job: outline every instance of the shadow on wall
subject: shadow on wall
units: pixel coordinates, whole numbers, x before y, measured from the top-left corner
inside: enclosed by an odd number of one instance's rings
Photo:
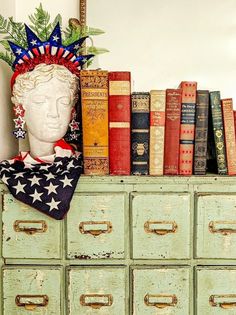
[[[18,152],[18,141],[14,137],[12,133],[14,127],[13,116],[13,106],[11,102],[11,98],[10,81],[12,73],[8,65],[1,61],[0,62],[0,161],[4,159],[8,159],[14,157]]]

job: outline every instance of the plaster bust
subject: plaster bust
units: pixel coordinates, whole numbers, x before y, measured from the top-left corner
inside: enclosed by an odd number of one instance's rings
[[[71,111],[78,98],[78,84],[79,80],[77,76],[73,74],[65,67],[61,65],[51,64],[53,65],[40,64],[32,71],[18,76],[13,87],[12,98],[12,102],[15,104],[21,104],[25,110],[24,119],[26,123],[29,139],[31,157],[40,157],[50,155],[54,153],[54,146],[55,142],[61,139],[66,134],[71,118]]]

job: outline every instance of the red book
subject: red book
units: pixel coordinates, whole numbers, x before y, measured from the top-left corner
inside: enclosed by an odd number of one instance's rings
[[[180,127],[181,105],[181,99],[182,93],[181,89],[166,89],[166,118],[165,137],[164,160],[164,175],[178,175],[179,171],[179,151],[180,131]]]
[[[228,173],[228,175],[236,175],[236,152],[235,131],[234,117],[233,108],[233,102],[232,98],[228,99],[225,99],[221,100],[224,127],[225,135],[226,154]]]
[[[182,96],[181,115],[180,138],[180,147],[179,170],[179,175],[192,175],[193,171],[193,161],[195,129],[195,116],[196,102],[197,82],[184,81],[180,83],[180,87],[178,87],[182,89]]]
[[[236,136],[236,110],[233,111],[234,116],[234,120],[235,130],[235,138]]]
[[[131,76],[130,72],[110,72],[109,75],[109,155],[110,171],[110,175],[130,175],[131,168],[130,137],[130,130],[131,108]]]

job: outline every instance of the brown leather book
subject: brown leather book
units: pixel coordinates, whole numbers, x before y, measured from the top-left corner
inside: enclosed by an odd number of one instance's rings
[[[225,136],[226,154],[226,155],[228,171],[228,175],[236,175],[236,152],[235,131],[234,119],[233,108],[233,102],[232,98],[228,98],[230,99],[221,99],[223,118]]]
[[[165,137],[164,160],[164,175],[178,175],[179,171],[179,152],[180,144],[179,146],[180,136],[180,128],[181,106],[181,99],[182,93],[181,89],[166,89],[166,116]]]
[[[222,109],[220,95],[220,91],[213,91],[211,92],[210,93],[210,100],[212,119],[214,137],[216,153],[217,164],[218,172],[219,175],[227,175],[227,164],[225,146],[224,127],[222,113]]]
[[[108,144],[108,72],[99,70],[82,70],[80,74],[81,94],[82,118],[83,146],[84,172],[87,175],[105,175],[109,174]]]
[[[207,90],[197,90],[196,117],[195,139],[194,156],[194,175],[205,175],[206,173],[207,161],[207,150],[208,128],[209,106],[209,91]]]

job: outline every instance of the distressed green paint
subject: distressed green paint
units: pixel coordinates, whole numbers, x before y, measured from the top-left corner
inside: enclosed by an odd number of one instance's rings
[[[6,258],[54,258],[52,259],[60,258],[61,254],[61,222],[54,220],[14,199],[11,194],[5,194],[4,197],[2,218],[3,226],[3,257]],[[27,225],[24,223],[19,223],[21,228],[25,228],[36,227],[41,229],[43,223],[33,223],[36,222],[44,221],[47,227],[44,233],[37,232],[33,234],[29,234],[24,232],[16,231],[14,225],[17,220],[20,221],[30,221]]]
[[[101,268],[88,268],[87,269],[73,268],[69,269],[68,274],[69,283],[68,298],[69,309],[68,312],[69,315],[120,315],[127,315],[127,303],[128,301],[126,293],[126,272],[125,268],[111,268],[107,267]],[[95,308],[95,305],[88,306],[88,302],[95,304],[99,302],[104,305],[99,308]],[[81,302],[81,296],[86,295],[87,298],[85,299],[86,305]],[[99,294],[99,296],[95,296],[93,295]]]
[[[57,267],[53,268],[34,267],[28,268],[19,267],[13,268],[9,267],[4,267],[3,272],[3,287],[4,309],[3,315],[25,315],[29,314],[46,315],[57,315],[61,314],[61,269]],[[35,296],[47,295],[49,300],[47,306],[37,307],[32,311],[26,309],[22,306],[17,306],[15,300],[17,295],[37,295]],[[38,299],[34,298],[26,298],[28,301],[36,303],[42,301],[42,298]]]
[[[125,209],[125,195],[121,193],[100,193],[96,194],[76,194],[73,199],[70,211],[67,217],[68,253],[68,258],[89,259],[106,259],[113,258],[120,259],[125,257],[124,213]],[[98,230],[98,236],[93,234],[94,230]],[[79,228],[82,223],[83,225],[83,231]]]
[[[226,258],[231,259],[236,258],[236,194],[229,194],[225,195],[221,194],[213,194],[209,195],[202,195],[198,196],[197,201],[197,251],[196,256],[199,258]]]
[[[53,275],[53,291],[57,296],[56,315],[68,315],[68,309],[74,307],[76,315],[87,314],[76,310],[81,306],[78,294],[80,289],[79,284],[90,278],[95,282],[94,291],[98,286],[106,288],[102,281],[107,278],[87,275],[91,270],[99,270],[102,275],[108,268],[112,270],[111,274],[116,274],[116,270],[122,270],[122,276],[116,276],[119,280],[119,290],[123,292],[123,300],[117,304],[118,310],[114,314],[138,315],[132,311],[134,304],[134,311],[144,305],[143,297],[135,300],[133,294],[133,284],[134,278],[131,271],[128,275],[128,269],[139,271],[137,284],[140,292],[147,294],[149,288],[159,288],[166,292],[169,287],[177,288],[182,286],[181,278],[170,276],[170,285],[160,278],[160,284],[156,284],[156,272],[149,277],[151,283],[146,285],[143,270],[153,270],[166,269],[179,271],[183,269],[189,271],[189,288],[184,288],[185,296],[185,303],[189,305],[187,310],[181,312],[180,315],[212,315],[236,314],[236,309],[213,308],[209,314],[207,310],[199,311],[200,301],[206,301],[206,297],[200,296],[197,290],[197,280],[194,274],[195,268],[204,270],[200,283],[204,287],[209,281],[213,289],[216,277],[222,280],[217,291],[221,294],[234,291],[236,280],[233,273],[229,273],[233,280],[229,281],[227,269],[236,269],[235,251],[233,241],[235,234],[217,237],[217,242],[207,238],[209,233],[206,229],[206,225],[209,220],[232,220],[235,216],[236,177],[218,176],[167,177],[141,176],[81,176],[70,210],[66,219],[60,222],[51,219],[35,210],[16,202],[7,192],[6,186],[0,184],[0,200],[5,194],[11,204],[6,207],[6,202],[0,204],[0,217],[3,222],[4,235],[0,252],[0,265],[12,271],[16,281],[18,270],[58,270],[58,265],[62,266],[62,274],[60,288],[63,293],[61,301],[57,291],[57,276]],[[170,233],[163,236],[156,235],[154,245],[140,236],[144,231],[143,221],[154,217],[158,205],[163,205],[161,213],[168,220],[172,218],[183,222],[185,226],[180,225],[181,229],[176,231],[175,235]],[[96,237],[79,233],[79,223],[82,219],[95,219],[99,221],[103,221],[108,218],[114,222],[114,238],[109,238],[113,233],[103,234]],[[47,220],[50,233],[48,237],[42,238],[43,234],[27,235],[23,233],[15,233],[13,226],[15,220]],[[16,315],[11,311],[16,302],[3,299],[3,292],[0,284],[0,314],[2,315],[1,308],[5,308],[5,315]],[[149,307],[149,315],[176,315],[171,307],[161,309]],[[14,287],[25,287],[25,283],[34,275],[33,271],[31,275],[25,274],[19,280],[17,286],[12,279],[10,291],[14,293]],[[17,315],[34,314],[50,315],[55,313],[43,313],[43,308],[33,311],[18,310]],[[221,274],[216,274],[210,282],[206,276],[210,270],[218,269],[221,265]],[[134,221],[133,211],[137,211],[141,224],[134,226]],[[109,314],[105,307],[93,311],[91,314]],[[162,239],[166,241],[167,251],[160,253],[164,247],[159,245]],[[112,278],[106,287],[113,288],[112,284],[118,282]],[[82,274],[75,276],[77,270],[82,270],[87,276],[83,278]],[[185,236],[175,239],[180,231],[186,231]],[[198,247],[196,237],[201,234],[203,238]],[[6,291],[6,277],[2,280],[4,293]],[[72,270],[71,276],[65,276],[65,269]],[[147,218],[147,205],[152,205],[150,214]],[[15,239],[11,246],[7,244],[13,235]],[[75,259],[81,254],[90,259]],[[177,279],[177,287],[173,287],[173,279]],[[134,247],[137,255],[133,259],[133,251]],[[96,211],[98,205],[105,206]],[[108,209],[107,216],[103,216],[106,212],[104,209]],[[129,300],[129,307],[125,304]],[[103,242],[99,241],[101,235]],[[141,252],[139,247],[144,248]],[[29,265],[24,267],[18,265]],[[204,247],[208,246],[209,251]]]
[[[179,194],[181,193],[171,194],[167,193],[159,194],[148,193],[146,194],[134,194],[132,197],[132,217],[133,239],[133,258],[140,259],[142,258],[147,259],[171,259],[190,258],[190,198],[188,194]],[[159,235],[157,231],[163,231],[164,234]],[[145,224],[148,224],[148,228],[145,228]]]
[[[219,269],[203,268],[199,268],[197,271],[197,295],[196,299],[197,303],[197,315],[236,315],[236,308],[234,304],[228,307],[226,305],[225,309],[221,303],[230,302],[236,304],[236,285],[235,287],[236,279],[236,269],[224,267]],[[212,296],[214,297],[213,301],[215,301],[217,305],[213,306],[210,297]]]
[[[153,269],[133,269],[133,315],[181,315],[189,314],[189,302],[190,298],[189,293],[190,276],[188,268],[157,268]],[[177,302],[172,303],[175,297]],[[166,304],[161,308],[163,302]]]

